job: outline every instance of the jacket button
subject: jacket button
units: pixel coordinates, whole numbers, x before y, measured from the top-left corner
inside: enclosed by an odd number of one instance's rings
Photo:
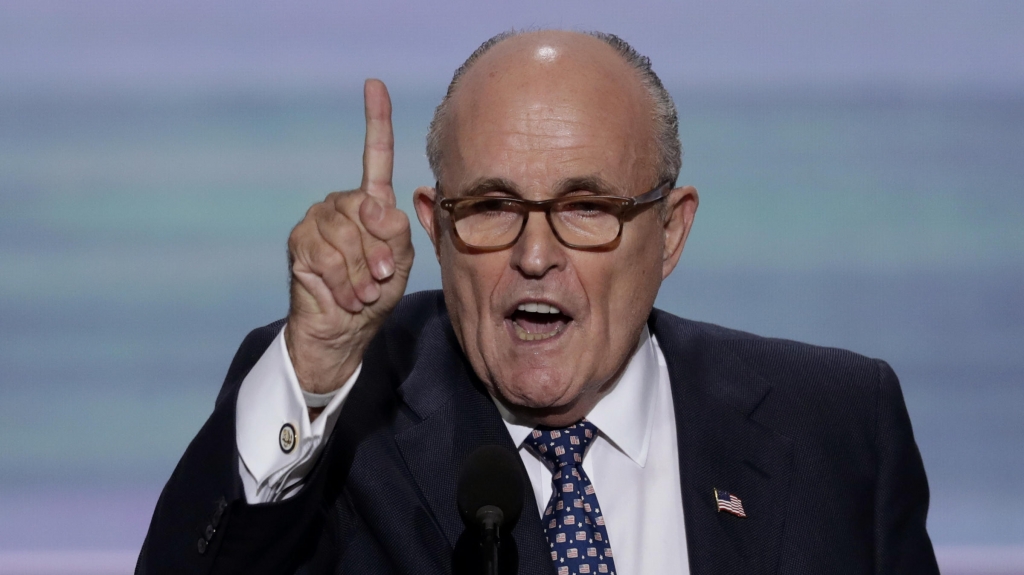
[[[228,505],[225,499],[222,496],[217,502],[217,508],[214,513],[212,518],[211,523],[214,529],[218,528],[219,524]]]
[[[208,546],[208,542],[205,538],[199,537],[197,544],[197,548],[200,555],[205,554]]]
[[[215,529],[212,525],[207,525],[205,532],[205,539],[208,540],[212,540],[216,530]]]

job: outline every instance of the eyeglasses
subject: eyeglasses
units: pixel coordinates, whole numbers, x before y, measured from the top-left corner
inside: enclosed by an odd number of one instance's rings
[[[665,181],[650,191],[635,197],[587,195],[567,196],[541,201],[535,201],[509,197],[475,196],[441,199],[440,207],[451,214],[455,236],[470,248],[492,251],[505,249],[515,244],[525,229],[529,211],[543,211],[556,238],[567,247],[577,249],[599,249],[615,243],[621,235],[625,219],[637,210],[665,198],[672,182]],[[436,186],[440,195],[440,183]]]

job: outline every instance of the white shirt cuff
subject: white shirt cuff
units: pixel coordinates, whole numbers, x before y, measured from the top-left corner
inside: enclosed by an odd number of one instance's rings
[[[283,328],[243,381],[239,391],[236,406],[236,439],[239,455],[239,470],[248,503],[265,503],[289,498],[298,492],[303,480],[316,461],[325,439],[329,438],[341,408],[361,370],[362,363],[340,389],[331,394],[315,395],[308,404],[300,386],[288,353]],[[323,412],[312,423],[309,419],[308,407],[320,407],[327,399]]]

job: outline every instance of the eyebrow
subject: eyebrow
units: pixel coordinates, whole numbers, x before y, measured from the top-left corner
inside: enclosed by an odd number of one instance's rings
[[[596,176],[591,175],[566,178],[559,181],[555,186],[554,197],[560,197],[576,191],[587,191],[599,195],[621,195],[610,185],[604,180]],[[490,177],[477,180],[468,186],[465,190],[453,197],[480,196],[489,193],[499,192],[522,198],[522,194],[515,183],[505,178],[497,177]]]
[[[459,197],[468,196],[478,196],[493,192],[501,192],[516,196],[521,196],[515,183],[508,179],[496,177],[491,177],[480,179],[475,181],[463,191],[457,194]]]

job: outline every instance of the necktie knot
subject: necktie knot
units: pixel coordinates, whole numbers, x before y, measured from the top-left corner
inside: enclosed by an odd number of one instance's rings
[[[588,420],[584,419],[573,425],[559,429],[536,429],[527,437],[526,442],[534,452],[554,465],[556,470],[566,466],[575,466],[581,464],[588,445],[596,435],[597,428]]]

